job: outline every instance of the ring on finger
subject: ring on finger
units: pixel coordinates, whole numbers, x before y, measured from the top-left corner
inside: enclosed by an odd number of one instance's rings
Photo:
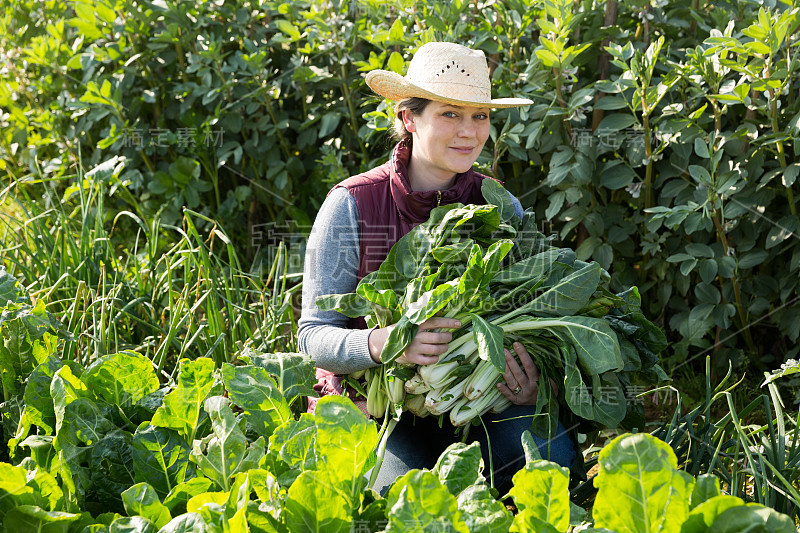
[[[521,386],[518,386],[512,391],[514,395],[518,395],[521,391]]]

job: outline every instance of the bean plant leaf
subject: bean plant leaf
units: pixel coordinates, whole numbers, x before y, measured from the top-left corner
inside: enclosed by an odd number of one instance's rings
[[[501,327],[490,323],[477,314],[469,314],[473,322],[473,336],[478,348],[478,354],[481,359],[490,361],[499,372],[505,372],[506,368],[506,364],[503,343],[504,332]]]
[[[104,356],[92,363],[81,375],[81,379],[92,392],[109,403],[123,407],[129,406],[158,389],[159,383],[151,361],[142,355],[134,352],[121,352]]]
[[[292,412],[286,400],[277,386],[274,380],[265,369],[253,366],[236,366],[226,363],[222,367],[223,380],[230,399],[234,404],[243,409],[248,422],[252,425],[257,434],[267,437],[280,425],[292,418]]]
[[[130,487],[121,494],[126,513],[130,516],[140,515],[152,521],[156,526],[160,528],[166,525],[172,518],[168,509],[161,502],[156,492],[152,486],[145,482],[141,482]]]
[[[615,439],[600,452],[600,471],[594,482],[598,492],[593,512],[596,527],[603,527],[621,533],[636,533],[644,531],[679,531],[688,514],[689,499],[695,482],[688,474],[677,470],[677,459],[670,446],[647,433],[621,435]]]
[[[515,517],[514,522],[519,531],[541,531],[543,524],[550,524],[557,531],[566,531],[569,525],[570,510],[569,505],[569,470],[549,461],[540,460],[531,462],[513,476],[513,487],[508,493],[513,497],[517,507],[525,512]]]
[[[258,461],[264,456],[265,448],[264,438],[260,437],[249,446],[246,437],[239,426],[229,405],[231,401],[221,396],[214,396],[207,399],[204,404],[204,408],[211,418],[212,434],[194,445],[192,456],[202,472],[208,477],[217,483],[219,487],[226,491],[230,490],[230,480],[236,473],[258,467]]]
[[[181,359],[177,387],[164,397],[162,406],[158,408],[151,421],[152,425],[176,429],[189,444],[193,441],[198,419],[202,405],[214,385],[214,361],[209,358],[202,358],[195,360]]]
[[[133,437],[133,462],[136,482],[147,481],[161,497],[166,497],[177,486],[194,476],[194,469],[190,462],[191,449],[175,430],[151,425],[147,422],[143,422],[136,430]]]
[[[313,389],[313,385],[316,381],[315,374],[315,364],[313,358],[303,353],[258,353],[247,351],[245,360],[256,367],[262,368],[275,377],[279,389],[288,403],[290,404],[299,396],[305,396],[318,397],[318,393]]]
[[[389,523],[386,532],[408,532],[423,533],[434,530],[468,533],[468,529],[461,516],[456,499],[433,473],[414,469],[396,480],[389,490],[387,497],[387,516]]]

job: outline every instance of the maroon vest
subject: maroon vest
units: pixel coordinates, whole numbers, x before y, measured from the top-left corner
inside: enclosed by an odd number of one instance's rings
[[[481,182],[488,177],[471,170],[457,175],[452,186],[447,190],[419,192],[411,190],[407,167],[411,154],[411,141],[402,141],[395,148],[388,162],[364,173],[347,178],[335,186],[346,188],[356,202],[359,218],[360,242],[359,266],[357,276],[359,281],[368,274],[378,269],[387,256],[392,246],[415,226],[427,220],[433,207],[459,202],[463,204],[485,204],[481,191]],[[367,328],[363,318],[350,319],[350,328]]]

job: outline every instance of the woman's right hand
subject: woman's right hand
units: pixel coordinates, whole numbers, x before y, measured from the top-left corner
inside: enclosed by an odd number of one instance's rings
[[[448,351],[448,344],[452,339],[452,332],[435,332],[430,330],[443,328],[448,329],[457,329],[461,327],[461,322],[453,318],[435,317],[420,324],[416,335],[404,352],[396,361],[402,364],[410,364],[427,365],[436,363],[441,355]],[[386,340],[395,326],[391,325],[384,328],[377,328],[370,333],[368,341],[370,356],[376,363],[380,363],[380,355]]]

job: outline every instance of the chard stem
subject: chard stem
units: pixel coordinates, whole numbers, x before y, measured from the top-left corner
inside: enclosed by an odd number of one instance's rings
[[[376,481],[378,473],[382,465],[385,453],[386,445],[389,437],[397,425],[398,421],[388,416],[388,411],[385,416],[381,429],[378,435],[379,441],[380,441],[377,453],[376,463],[372,470],[367,486],[367,489],[371,489]]]

